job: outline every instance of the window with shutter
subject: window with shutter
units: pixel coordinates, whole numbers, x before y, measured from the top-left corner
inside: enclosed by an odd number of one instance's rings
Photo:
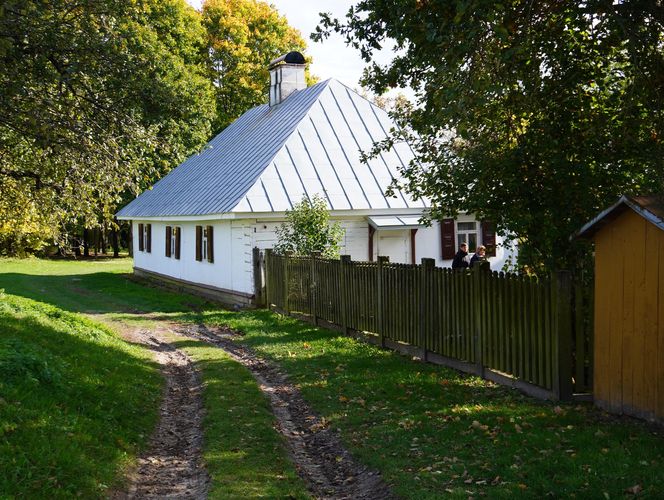
[[[207,256],[207,261],[211,263],[215,262],[214,261],[213,246],[213,226],[207,226],[206,229],[207,234],[206,235],[207,240],[206,244]]]
[[[181,228],[179,227],[175,227],[174,229],[175,233],[174,242],[174,249],[173,254],[174,252],[175,259],[179,260],[180,259],[181,237]]]
[[[455,230],[454,219],[448,218],[449,219],[444,219],[440,222],[441,234],[441,240],[442,260],[449,260],[454,258],[456,252],[455,239]]]
[[[486,248],[486,257],[492,257],[496,256],[496,238],[495,223],[487,221],[482,221],[481,225],[482,239],[482,243]]]
[[[202,261],[202,249],[203,233],[202,226],[196,226],[196,240],[195,253],[196,257],[195,257],[197,261]]]
[[[146,252],[151,253],[151,224],[147,224],[144,226],[146,229],[145,244],[145,248]]]
[[[138,233],[139,247],[139,251],[144,251],[145,246],[144,233],[144,224],[140,223],[138,225]]]
[[[172,227],[170,226],[166,226],[165,229],[166,234],[165,235],[165,256],[167,257],[171,257],[172,253],[171,243],[172,237]]]

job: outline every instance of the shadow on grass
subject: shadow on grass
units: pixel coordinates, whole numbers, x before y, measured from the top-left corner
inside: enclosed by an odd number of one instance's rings
[[[128,456],[145,444],[157,417],[156,409],[162,383],[156,365],[134,353],[108,333],[85,322],[78,326],[73,318],[49,307],[15,299],[8,307],[0,310],[0,423],[0,496],[36,498],[48,491],[57,496],[99,497],[111,486]]]
[[[205,300],[186,294],[179,293],[137,282],[132,279],[131,275],[108,272],[97,272],[86,274],[54,275],[44,275],[17,273],[0,273],[0,288],[8,293],[48,303],[70,311],[82,313],[178,313],[192,317],[196,315],[194,310],[206,304]]]

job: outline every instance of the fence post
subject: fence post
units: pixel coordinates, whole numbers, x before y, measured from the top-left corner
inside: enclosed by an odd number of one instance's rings
[[[270,280],[269,276],[270,270],[271,265],[272,249],[265,249],[264,253],[265,263],[265,304],[267,309],[270,309],[270,305],[272,304],[272,297],[270,291]]]
[[[264,305],[264,280],[263,271],[261,263],[261,253],[259,247],[254,247],[252,250],[252,259],[254,278],[254,305],[259,307]]]
[[[312,252],[310,259],[310,300],[311,316],[313,324],[316,326],[318,325],[317,304],[317,286],[318,288],[316,277],[316,261],[320,256],[320,252]]]
[[[573,394],[572,373],[572,286],[571,274],[569,271],[562,270],[555,273],[553,283],[555,295],[555,308],[556,312],[555,323],[555,340],[553,348],[554,354],[553,364],[555,369],[553,380],[554,393],[561,400],[571,400]]]
[[[385,348],[385,331],[384,322],[383,299],[383,263],[389,263],[389,256],[377,256],[377,275],[376,290],[377,296],[376,305],[376,323],[381,347]]]
[[[291,254],[291,252],[285,252],[283,256],[284,274],[284,303],[283,307],[286,314],[290,314],[289,299],[289,284],[290,280],[289,265],[289,257]]]
[[[343,333],[347,336],[349,333],[347,306],[347,275],[348,265],[352,258],[348,255],[342,255],[340,258],[340,295],[342,323]]]
[[[482,313],[485,307],[484,301],[485,297],[484,289],[491,264],[487,261],[479,261],[474,266],[472,270],[473,276],[472,298],[474,311],[473,317],[474,327],[473,342],[474,340],[474,355],[477,375],[484,378],[485,374],[483,355],[483,330],[482,325],[483,321]]]
[[[431,294],[430,281],[431,274],[435,266],[435,259],[431,258],[422,258],[420,268],[420,286],[419,309],[419,328],[418,343],[422,350],[421,360],[428,361],[427,346],[427,340],[429,332],[427,317],[430,317],[429,307],[431,302]]]

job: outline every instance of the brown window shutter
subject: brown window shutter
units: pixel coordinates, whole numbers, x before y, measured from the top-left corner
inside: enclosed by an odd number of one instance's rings
[[[147,224],[147,230],[146,241],[145,245],[147,253],[151,253],[151,224]]]
[[[491,222],[487,221],[481,221],[482,244],[486,247],[486,257],[492,257],[496,256],[496,241],[495,224]]]
[[[442,259],[445,260],[453,259],[456,252],[454,219],[450,218],[440,220],[441,238]]]
[[[196,226],[196,260],[198,261],[202,261],[202,226]]]
[[[210,263],[214,262],[213,249],[213,226],[207,226],[207,259]]]
[[[171,245],[172,231],[172,227],[170,226],[166,226],[165,231],[166,229],[165,246],[165,253],[166,257],[171,257]]]
[[[179,227],[175,227],[175,259],[180,259],[181,237],[181,228]]]
[[[144,251],[144,244],[145,246],[144,239],[144,226],[141,222],[138,225],[138,235],[139,247],[139,251]]]

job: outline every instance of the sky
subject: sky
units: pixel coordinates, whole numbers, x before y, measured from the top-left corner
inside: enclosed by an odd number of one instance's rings
[[[329,12],[335,17],[342,17],[357,0],[268,0],[288,21],[290,25],[300,31],[308,46],[307,55],[313,58],[311,72],[322,80],[330,78],[335,78],[352,88],[359,88],[359,80],[366,65],[360,56],[357,50],[347,46],[339,35],[333,35],[322,43],[315,43],[308,37],[315,29],[319,21],[319,12]],[[375,59],[380,63],[385,63],[389,61],[389,52],[385,52]],[[202,0],[186,0],[199,10]]]

